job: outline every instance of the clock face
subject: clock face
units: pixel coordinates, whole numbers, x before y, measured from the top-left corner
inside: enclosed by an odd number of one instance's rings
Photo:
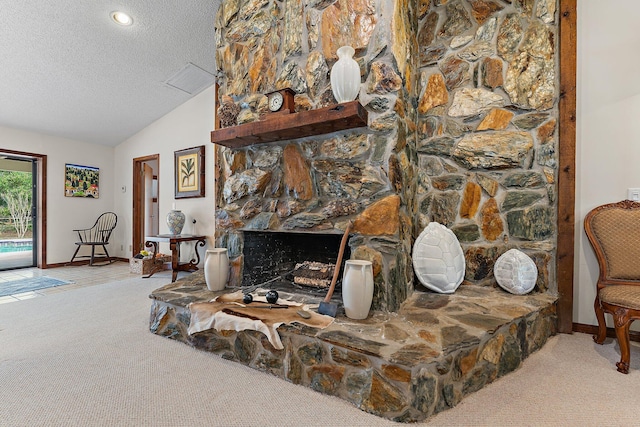
[[[269,107],[270,111],[277,111],[282,107],[283,103],[283,97],[281,93],[277,92],[272,94],[269,98]]]

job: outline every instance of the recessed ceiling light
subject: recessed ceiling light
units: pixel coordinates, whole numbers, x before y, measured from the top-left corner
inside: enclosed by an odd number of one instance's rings
[[[123,12],[117,11],[115,11],[111,13],[111,17],[113,21],[120,25],[127,26],[131,25],[133,23],[133,19],[127,14]]]

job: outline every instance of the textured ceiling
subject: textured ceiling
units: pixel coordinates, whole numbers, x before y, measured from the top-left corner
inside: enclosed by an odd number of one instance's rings
[[[36,1],[26,0],[0,0],[0,125],[88,142],[115,146],[194,96],[163,83],[190,63],[213,74],[215,70],[214,16],[221,0],[177,0],[173,1],[141,0],[103,1],[69,0]],[[135,20],[131,27],[121,27],[111,21],[110,12],[119,10],[129,13]]]

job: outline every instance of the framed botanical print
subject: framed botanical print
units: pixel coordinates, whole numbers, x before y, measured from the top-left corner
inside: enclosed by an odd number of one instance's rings
[[[205,146],[194,147],[174,152],[175,162],[175,198],[192,198],[205,196]]]

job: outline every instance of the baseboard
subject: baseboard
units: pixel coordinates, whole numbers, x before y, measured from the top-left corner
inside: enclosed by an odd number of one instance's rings
[[[67,262],[42,265],[41,267],[42,269],[55,268],[71,266],[75,266],[88,265],[90,262],[90,260],[80,260],[78,261],[74,261],[71,263]],[[124,262],[128,263],[129,259],[125,258],[115,257],[110,258],[115,262]],[[101,265],[95,264],[96,268]],[[96,261],[99,262],[101,261]]]
[[[573,331],[593,335],[597,334],[598,327],[594,325],[589,325],[578,323],[573,323]],[[633,341],[640,342],[640,332],[630,331],[630,340]],[[607,337],[616,338],[615,329],[607,327]]]

